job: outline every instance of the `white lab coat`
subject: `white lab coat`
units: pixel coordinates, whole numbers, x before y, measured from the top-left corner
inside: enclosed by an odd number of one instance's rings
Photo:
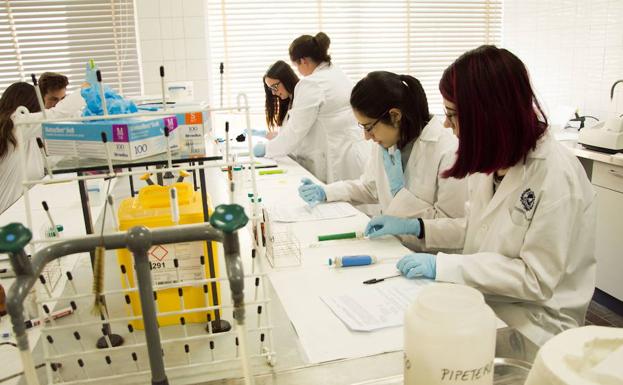
[[[23,193],[22,181],[26,178],[30,180],[39,179],[44,175],[44,163],[35,138],[42,136],[41,124],[27,124],[19,126],[15,125],[13,129],[18,142],[18,148],[9,148],[8,152],[0,161],[0,213],[4,211],[14,203]],[[46,110],[47,118],[67,118],[80,116],[85,103],[78,90],[62,100],[54,107]],[[14,123],[26,123],[30,121],[43,119],[42,112],[33,113],[20,113],[16,111],[12,116]],[[23,145],[25,150],[25,160],[21,159],[20,152]],[[25,169],[24,162],[27,164]]]
[[[433,117],[414,143],[404,171],[405,185],[396,195],[392,196],[387,175],[384,167],[382,146],[378,145],[373,146],[366,169],[359,179],[332,183],[325,187],[327,201],[349,201],[356,204],[367,203],[379,203],[383,214],[404,217],[437,218],[458,218],[464,216],[464,209],[467,198],[467,181],[453,178],[443,178],[439,175],[454,164],[458,141],[450,129],[444,128],[437,118]],[[414,250],[427,250],[422,240],[409,235],[400,237],[405,245]]]
[[[266,156],[272,158],[285,156],[289,154],[302,166],[323,182],[327,183],[359,177],[363,171],[369,149],[362,132],[357,126],[349,101],[352,84],[346,76],[335,64],[321,63],[310,75],[301,79],[297,84],[294,91],[294,100],[286,121],[279,131],[279,135],[266,143]]]
[[[438,253],[436,262],[437,280],[465,284],[476,288],[485,294],[488,303],[500,318],[538,344],[542,344],[549,338],[563,330],[583,324],[586,311],[594,290],[595,276],[594,240],[595,216],[594,191],[579,161],[547,132],[527,158],[525,165],[521,163],[510,168],[499,186],[498,191],[493,195],[492,175],[474,174],[468,178],[469,202],[466,208],[467,218],[462,220],[424,220],[426,246],[464,246],[463,255]]]

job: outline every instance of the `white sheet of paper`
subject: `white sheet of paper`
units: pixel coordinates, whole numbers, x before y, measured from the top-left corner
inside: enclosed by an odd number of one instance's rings
[[[372,290],[372,287],[363,287],[362,281],[372,278],[393,275],[396,271],[394,262],[360,267],[335,269],[324,266],[311,266],[298,270],[274,272],[270,274],[270,280],[282,303],[284,308],[296,331],[309,363],[319,363],[346,358],[363,357],[402,349],[403,343],[402,327],[386,328],[370,332],[359,332],[350,330],[327,306],[320,297],[339,293],[359,287]],[[399,277],[394,284],[410,285],[415,283]],[[390,281],[385,281],[375,285],[387,285]]]
[[[336,202],[319,204],[312,208],[302,201],[293,205],[275,204],[270,206],[268,209],[270,216],[273,221],[284,222],[289,222],[312,221],[320,220],[344,218],[356,215],[359,212],[353,206],[345,202]]]
[[[395,287],[389,281],[386,286],[376,284],[369,290],[356,289],[347,293],[330,296],[322,296],[321,298],[327,305],[352,331],[371,331],[389,327],[401,326],[404,322],[404,314],[409,305],[417,296],[423,285],[429,283],[421,280],[416,280],[414,285]]]
[[[365,293],[372,293],[382,287],[392,287],[406,292],[431,283],[427,280],[408,280],[402,277],[395,278],[372,285],[362,285],[364,280],[396,274],[395,261],[366,266],[334,269],[318,265],[306,265],[303,269],[278,271],[270,273],[270,281],[296,331],[309,363],[320,363],[340,359],[361,357],[401,350],[403,346],[403,326],[387,327],[368,332],[355,331],[348,328],[329,308],[321,298],[355,290],[361,290]],[[502,321],[498,320],[498,328],[505,326]]]

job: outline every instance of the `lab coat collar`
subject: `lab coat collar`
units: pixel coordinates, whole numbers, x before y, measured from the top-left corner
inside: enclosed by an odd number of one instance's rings
[[[493,212],[508,196],[516,191],[522,182],[523,180],[524,166],[522,161],[509,169],[498,188],[498,190],[493,194],[493,174],[486,176],[489,183],[485,183],[481,186],[490,190],[489,196],[493,195],[486,207],[482,217],[484,218]]]
[[[524,161],[517,162],[517,164],[510,168],[499,186],[498,190],[487,204],[485,203],[486,208],[483,214],[482,218],[484,218],[495,210],[508,196],[516,191],[525,180],[525,173],[526,165]],[[544,159],[550,151],[554,138],[547,130],[542,137],[537,142],[536,148],[528,153],[527,158],[532,159]],[[480,191],[481,197],[490,197],[492,192],[492,174],[486,176],[488,182],[483,182],[481,186],[485,189],[490,189],[488,194],[484,191]]]
[[[415,165],[424,161],[425,152],[422,149],[424,145],[422,142],[437,142],[445,129],[437,119],[433,115],[428,124],[425,126],[420,135],[414,142],[411,151],[407,164],[405,172],[405,177],[408,181],[411,171],[415,169]]]
[[[312,72],[312,74],[317,72],[317,71],[321,70],[330,66],[330,63],[326,62],[321,62]]]
[[[433,142],[437,142],[442,133],[445,128],[444,128],[439,120],[433,115],[428,123],[423,129],[418,139],[425,141]]]

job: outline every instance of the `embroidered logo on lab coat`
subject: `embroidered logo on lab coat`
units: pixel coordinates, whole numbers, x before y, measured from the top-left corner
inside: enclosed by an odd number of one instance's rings
[[[529,188],[528,187],[521,195],[520,201],[524,209],[524,210],[529,211],[534,207],[536,196],[535,198],[535,193]]]

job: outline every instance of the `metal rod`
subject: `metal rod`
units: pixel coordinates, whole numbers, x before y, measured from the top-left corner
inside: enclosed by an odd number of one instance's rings
[[[136,193],[134,188],[134,184],[133,175],[131,174],[130,173],[129,178],[130,194],[132,198],[135,197]],[[129,166],[128,171],[130,172],[133,170]]]
[[[172,158],[170,144],[170,131],[169,127],[165,125],[164,130],[166,149],[168,166],[169,170],[173,168]]]
[[[168,385],[168,380],[166,375],[163,361],[161,344],[155,307],[152,298],[153,288],[148,255],[148,251],[152,243],[150,233],[148,229],[142,226],[133,228],[128,231],[128,247],[133,254],[135,263],[135,270],[137,275],[140,300],[151,372],[151,381],[153,385]]]
[[[205,175],[205,171],[203,168],[199,168],[199,176],[203,210],[204,222],[209,223],[209,217],[210,219],[207,193],[207,187]],[[210,271],[210,277],[216,277],[216,270],[211,242],[206,242],[209,273]],[[210,291],[212,295],[212,301],[214,306],[219,306],[219,302],[218,288],[215,281],[210,284]],[[221,319],[219,310],[217,307],[214,311],[215,320],[214,318],[215,325],[220,325]],[[199,161],[198,164],[203,165],[203,161]]]
[[[68,183],[74,181],[85,180],[102,179],[102,175],[84,175],[79,172],[82,176],[65,178],[64,179],[44,180],[46,179],[38,180],[29,180],[23,181],[23,185],[28,186],[41,184],[43,185]],[[201,168],[205,169],[216,168],[222,168],[227,166],[227,163],[215,162],[211,161],[206,165],[186,167],[187,170],[197,170]],[[127,171],[123,172],[115,172],[114,177],[120,177],[134,175],[143,175],[144,171]],[[180,171],[179,169],[174,167],[175,168],[161,168],[160,170],[167,172],[169,171],[174,172]],[[238,163],[242,164],[249,164],[248,160]],[[181,159],[180,161],[174,163],[182,163]]]
[[[224,67],[224,63],[222,62],[221,61],[219,66],[220,80],[220,107],[223,107],[223,85]]]
[[[36,137],[36,141],[39,148],[44,162],[44,166],[50,178],[53,179],[53,175],[51,167],[49,163],[48,158],[43,141],[40,137]]]
[[[159,68],[160,72],[161,85],[162,99],[163,111],[167,110],[166,100],[165,83],[165,75],[164,66],[160,66]]]
[[[110,176],[114,175],[114,169],[112,164],[112,160],[110,152],[110,149],[107,143],[107,135],[105,132],[101,132],[101,136],[102,142],[104,146],[109,172]]]
[[[140,117],[152,117],[170,115],[172,112],[156,111],[151,111],[149,112],[139,113],[119,114],[104,116],[99,115],[95,116],[76,117],[71,120],[75,121],[97,121],[117,119]],[[24,124],[32,125],[33,124],[38,124],[56,122],[67,122],[68,118],[64,117],[65,118],[55,118],[35,120],[28,120],[28,122],[20,122],[16,123],[16,126]],[[207,108],[202,111],[210,112],[219,112],[240,110],[240,106],[227,106],[229,107],[215,108]],[[186,113],[197,112],[197,108],[188,108],[182,108],[176,109],[175,113]]]
[[[44,102],[42,96],[40,88],[38,84],[37,79],[34,73],[30,75],[32,76],[31,77],[37,98],[38,103],[43,116],[44,120],[47,119],[47,115]]]
[[[100,69],[96,70],[96,74],[99,87],[99,91],[102,104],[103,112],[104,117],[109,115],[107,107],[107,103],[105,98],[104,85],[101,73]]]

